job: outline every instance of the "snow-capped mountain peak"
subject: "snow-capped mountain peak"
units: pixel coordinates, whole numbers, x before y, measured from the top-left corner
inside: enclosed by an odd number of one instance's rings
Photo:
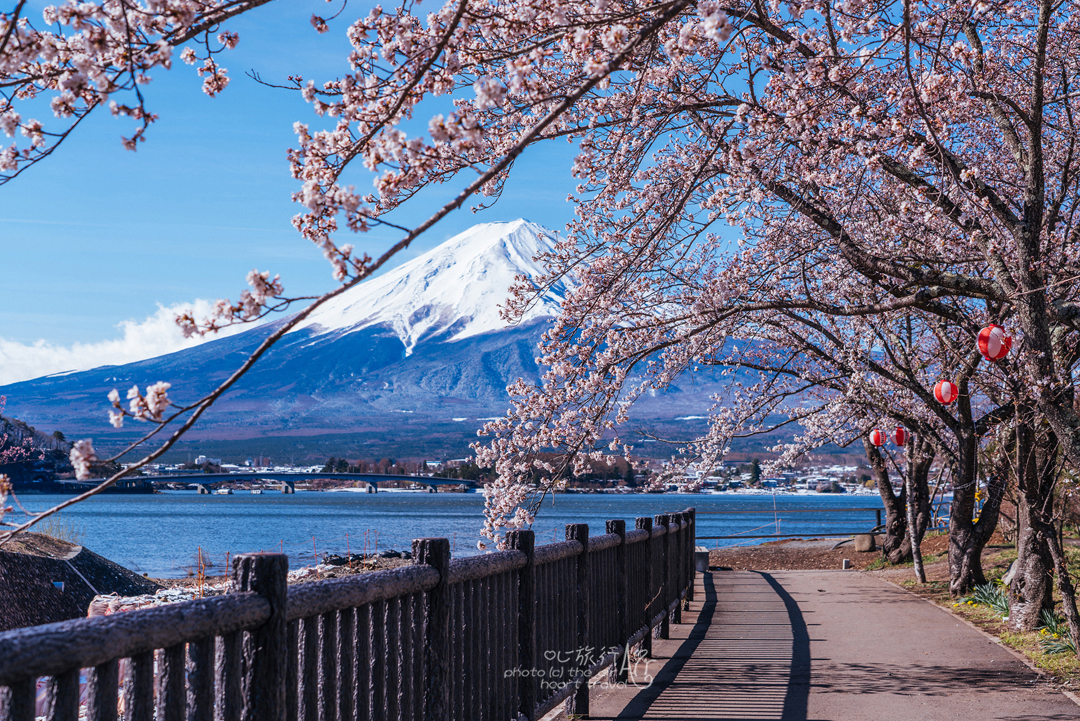
[[[508,297],[508,290],[517,274],[533,276],[543,271],[535,256],[554,247],[555,235],[544,227],[523,219],[508,222],[479,224],[383,275],[364,282],[321,307],[295,329],[308,328],[320,334],[344,334],[382,324],[392,329],[405,346],[408,356],[423,339],[436,337],[441,341],[455,341],[507,327],[498,312]],[[530,310],[522,322],[556,315],[566,289],[560,286],[548,291]]]

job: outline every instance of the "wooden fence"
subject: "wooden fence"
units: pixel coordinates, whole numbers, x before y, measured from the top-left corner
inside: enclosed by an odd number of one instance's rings
[[[238,555],[233,568],[234,592],[217,597],[113,615],[19,629],[0,634],[0,721],[34,721],[38,678],[45,679],[45,717],[53,721],[197,721],[421,721],[534,721],[565,700],[571,713],[588,714],[588,680],[606,668],[612,681],[626,681],[627,653],[651,654],[652,637],[666,638],[670,621],[679,622],[683,604],[692,600],[694,581],[695,513],[690,511],[639,519],[630,531],[621,520],[608,521],[603,535],[590,537],[587,524],[568,525],[564,542],[535,547],[531,530],[509,533],[510,550],[451,561],[448,539],[419,539],[413,542],[414,566],[286,587],[288,557],[278,554]]]

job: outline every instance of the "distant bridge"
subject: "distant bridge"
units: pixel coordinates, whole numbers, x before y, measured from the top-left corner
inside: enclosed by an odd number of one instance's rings
[[[477,483],[470,480],[417,476],[386,474],[352,473],[325,473],[319,472],[309,473],[253,471],[234,473],[201,473],[143,476],[123,480],[156,484],[167,483],[182,483],[201,486],[200,492],[208,492],[211,485],[222,482],[250,480],[280,481],[282,493],[294,493],[296,481],[308,481],[316,479],[348,480],[363,482],[369,493],[376,493],[380,482],[404,482],[424,486],[431,492],[436,492],[438,486],[464,486],[468,488],[478,488]],[[90,479],[82,482],[73,482],[83,486],[93,487],[105,479]]]

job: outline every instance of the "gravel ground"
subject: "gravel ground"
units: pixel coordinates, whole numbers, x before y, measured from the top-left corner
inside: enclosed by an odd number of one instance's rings
[[[852,569],[865,569],[881,557],[880,550],[860,553],[855,551],[853,543],[849,541],[833,549],[842,539],[787,539],[754,546],[734,547],[710,550],[710,566],[723,567],[738,570],[818,570],[841,569],[843,560],[850,560]],[[925,539],[923,543],[923,558],[946,552],[947,536],[933,536]]]
[[[301,578],[289,578],[291,584],[342,577],[375,571],[391,569],[412,564],[411,560],[400,558],[373,558],[356,562],[351,566],[329,566],[321,565],[317,567],[317,571]],[[198,580],[194,577],[174,579],[151,579],[167,588],[190,588],[198,585]],[[222,584],[226,580],[226,576],[206,576],[205,584],[216,585]]]

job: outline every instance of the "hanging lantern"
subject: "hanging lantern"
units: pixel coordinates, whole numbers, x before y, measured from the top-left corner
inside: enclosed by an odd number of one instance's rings
[[[980,352],[986,359],[995,362],[1005,357],[1011,348],[1012,338],[1006,335],[1003,327],[992,324],[982,329],[978,335],[977,345]]]
[[[901,426],[897,426],[894,432],[893,439],[896,445],[901,447],[905,445],[908,439],[908,433],[905,428]]]
[[[947,405],[953,403],[958,396],[959,390],[955,384],[947,380],[939,380],[934,388],[934,396],[940,402]]]
[[[881,430],[875,428],[870,434],[870,439],[872,444],[876,446],[883,446],[885,439],[885,437]]]

